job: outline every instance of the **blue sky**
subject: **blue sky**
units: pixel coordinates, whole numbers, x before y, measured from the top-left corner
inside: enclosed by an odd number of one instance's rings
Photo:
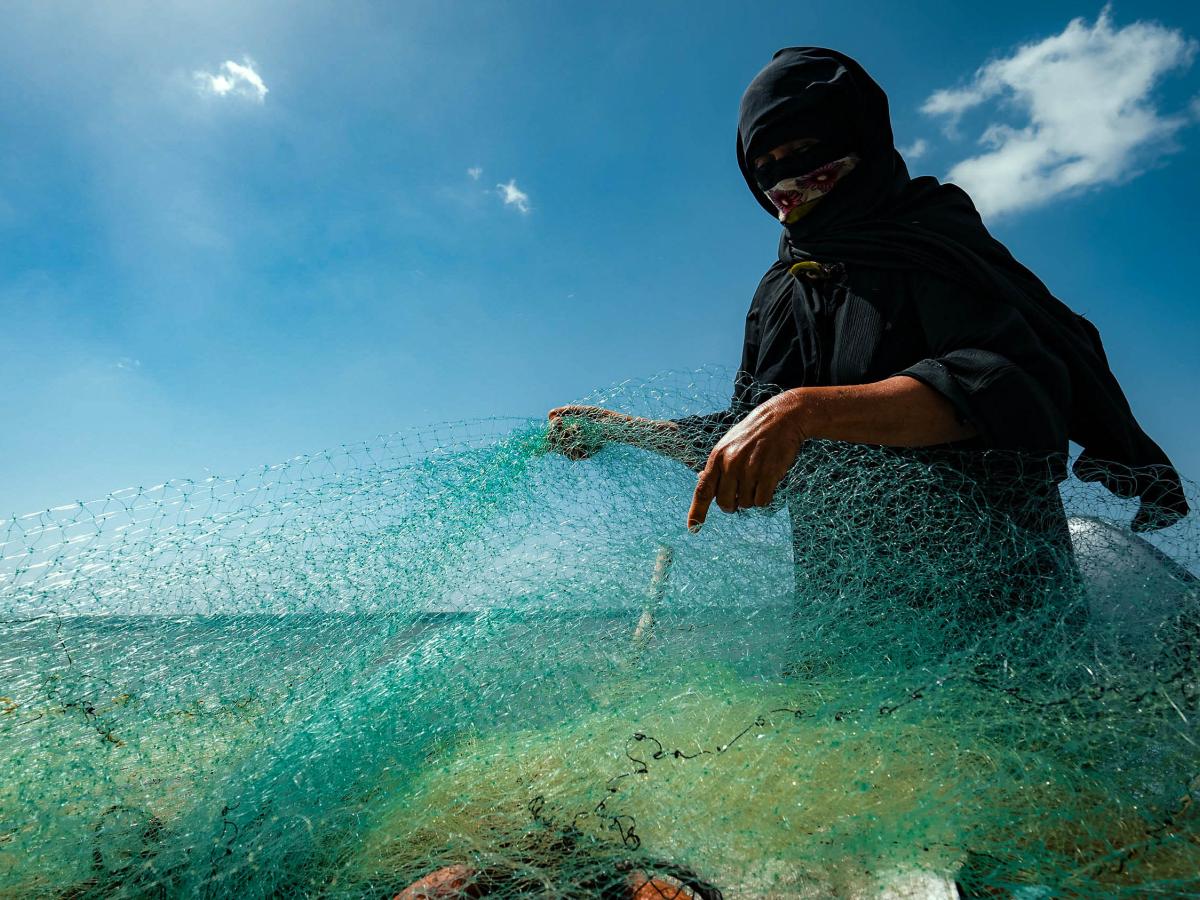
[[[1098,3],[473,3],[126,3],[6,3],[0,15],[0,513],[17,513],[184,475],[225,474],[423,422],[539,412],[615,381],[708,364],[735,365],[748,298],[773,256],[778,228],[747,193],[733,159],[736,106],[745,84],[779,46],[808,43],[836,47],[860,59],[889,93],[898,143],[909,148],[913,173],[952,174],[979,197],[993,231],[1067,302],[1096,321],[1139,418],[1190,477],[1200,477],[1200,311],[1193,275],[1200,190],[1200,5],[1182,2]]]

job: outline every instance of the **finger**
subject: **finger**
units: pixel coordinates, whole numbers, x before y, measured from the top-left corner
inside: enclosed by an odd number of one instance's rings
[[[570,459],[575,459],[575,450],[578,443],[577,426],[557,420],[551,420],[546,437],[546,443],[551,450],[559,453]]]
[[[757,505],[756,498],[759,483],[762,478],[762,454],[756,451],[751,452],[742,469],[738,482],[736,504],[738,509],[750,509]]]
[[[754,501],[756,506],[767,507],[773,503],[776,494],[787,470],[775,465],[760,472],[755,492]]]
[[[582,430],[577,423],[564,423],[558,422],[558,436],[557,441],[561,448],[564,455],[573,460],[577,460],[582,458],[583,441]]]
[[[778,478],[770,474],[764,473],[760,475],[755,487],[753,495],[753,505],[757,507],[766,507],[770,505],[773,499],[778,483]]]
[[[715,496],[720,482],[720,472],[714,465],[711,456],[709,463],[700,474],[688,514],[687,524],[690,531],[695,532],[699,531],[706,519],[708,511]]]
[[[750,480],[750,476],[743,475],[739,481],[737,495],[735,502],[736,506],[736,511],[742,511],[751,509],[755,506],[754,499],[757,484],[757,480]]]
[[[774,488],[773,473],[769,464],[769,457],[757,448],[750,453],[739,481],[737,502],[739,509],[747,509],[767,505]],[[765,494],[766,500],[762,500]]]
[[[743,476],[739,470],[726,464],[722,468],[721,478],[716,493],[716,504],[726,513],[736,512],[738,507],[738,495]]]

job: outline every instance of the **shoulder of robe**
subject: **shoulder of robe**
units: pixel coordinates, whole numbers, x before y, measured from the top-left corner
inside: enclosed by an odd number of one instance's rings
[[[771,264],[764,274],[760,282],[760,286],[778,282],[784,276],[791,277],[789,265],[777,260]]]
[[[770,266],[764,274],[757,287],[754,296],[755,301],[775,293],[782,287],[790,287],[790,282],[794,280],[787,265],[777,261]]]

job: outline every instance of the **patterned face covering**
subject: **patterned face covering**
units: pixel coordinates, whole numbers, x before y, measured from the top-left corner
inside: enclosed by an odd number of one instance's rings
[[[843,177],[854,169],[859,161],[859,157],[852,154],[829,162],[803,175],[781,179],[768,188],[764,188],[765,194],[778,211],[778,219],[785,224],[790,224],[798,220],[811,208],[810,204],[826,195]]]

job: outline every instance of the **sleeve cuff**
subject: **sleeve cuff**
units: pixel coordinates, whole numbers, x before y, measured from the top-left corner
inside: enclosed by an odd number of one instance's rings
[[[958,423],[984,430],[973,414],[967,394],[943,363],[934,359],[925,359],[895,374],[912,378],[925,384],[944,396],[953,405]]]

